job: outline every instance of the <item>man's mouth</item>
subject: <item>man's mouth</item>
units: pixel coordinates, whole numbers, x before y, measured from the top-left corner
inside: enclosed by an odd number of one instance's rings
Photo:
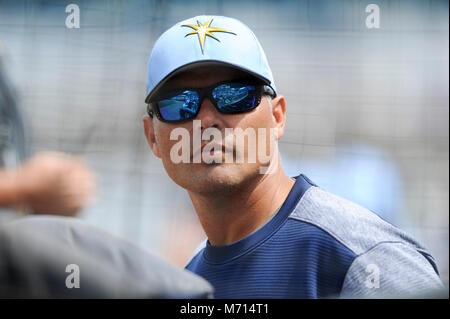
[[[225,154],[229,153],[233,154],[234,153],[233,149],[228,148],[223,144],[215,143],[209,144],[211,143],[204,143],[200,148],[193,152],[193,155],[191,156],[191,160],[197,159],[197,161],[203,162],[207,159],[211,159],[212,160],[222,158]]]

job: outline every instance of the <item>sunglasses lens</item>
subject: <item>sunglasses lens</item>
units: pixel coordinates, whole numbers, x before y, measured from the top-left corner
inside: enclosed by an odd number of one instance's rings
[[[259,104],[260,100],[260,94],[257,89],[257,86],[251,84],[245,83],[227,83],[218,86],[212,91],[212,95],[217,105],[221,112],[228,113],[235,113],[244,112],[250,110],[254,108]]]
[[[199,97],[197,92],[187,90],[183,92],[171,97],[167,97],[162,99],[157,102],[160,113],[163,119],[167,121],[178,121],[185,120],[193,118],[197,112],[199,105]]]

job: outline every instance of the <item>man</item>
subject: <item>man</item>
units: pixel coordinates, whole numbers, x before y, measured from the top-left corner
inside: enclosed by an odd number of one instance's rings
[[[334,297],[400,297],[425,293],[442,287],[434,259],[422,246],[407,235],[364,208],[324,191],[303,175],[293,178],[288,177],[281,166],[277,147],[270,148],[271,138],[277,140],[282,137],[286,121],[286,102],[283,96],[278,94],[265,54],[254,34],[247,26],[234,19],[216,16],[198,16],[178,23],[162,34],[155,44],[148,63],[147,92],[148,115],[143,120],[145,135],[154,154],[161,159],[168,174],[176,183],[187,190],[208,239],[204,247],[195,255],[186,268],[208,280],[214,286],[216,298],[311,298]],[[247,143],[237,143],[244,131]],[[260,153],[267,154],[267,149],[271,149],[268,162]],[[183,132],[188,132],[188,139],[184,138]]]

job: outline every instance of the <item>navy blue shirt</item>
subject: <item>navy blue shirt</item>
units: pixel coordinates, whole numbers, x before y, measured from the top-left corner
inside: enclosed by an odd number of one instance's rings
[[[215,290],[214,294],[215,298],[277,298],[372,297],[405,297],[409,294],[423,295],[429,291],[442,287],[435,261],[425,248],[408,235],[380,218],[372,212],[356,204],[320,189],[304,175],[299,175],[296,181],[282,206],[272,219],[259,229],[247,237],[226,246],[213,246],[206,240],[206,246],[195,255],[186,268],[204,278],[212,284]]]
[[[264,226],[248,237],[226,246],[212,246],[207,242],[206,247],[197,254],[185,268],[205,278],[215,287],[215,298],[317,298],[339,294],[346,272],[355,257],[353,253],[323,230],[311,224],[288,218],[308,188],[314,184],[302,174],[297,179],[287,198],[275,216]]]

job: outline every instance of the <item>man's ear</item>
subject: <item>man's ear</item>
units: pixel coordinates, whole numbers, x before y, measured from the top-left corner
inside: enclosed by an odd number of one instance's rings
[[[276,139],[279,140],[284,134],[284,129],[286,122],[286,102],[284,96],[280,95],[279,95],[271,100],[272,106],[272,114],[275,124],[274,128],[278,128],[277,129]]]
[[[146,137],[147,141],[155,156],[159,158],[161,158],[158,142],[155,135],[153,119],[151,118],[147,115],[145,115],[142,120],[143,121],[145,137]]]

